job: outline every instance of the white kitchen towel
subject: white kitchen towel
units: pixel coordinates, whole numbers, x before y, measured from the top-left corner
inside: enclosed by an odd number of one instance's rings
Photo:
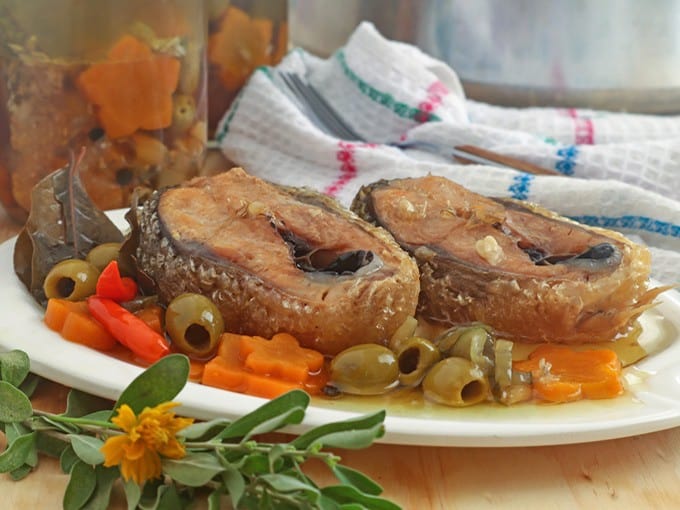
[[[574,109],[534,108],[519,109],[499,107],[467,100],[457,76],[450,67],[409,45],[384,39],[370,23],[361,23],[345,45],[328,59],[320,59],[300,49],[291,51],[278,68],[302,74],[367,142],[349,142],[327,135],[317,127],[282,90],[279,76],[269,68],[258,69],[224,116],[218,128],[217,139],[226,156],[252,174],[280,184],[311,187],[335,197],[347,207],[361,186],[377,180],[431,174],[443,175],[481,194],[529,200],[584,223],[614,229],[647,244],[653,252],[653,278],[665,283],[680,283],[680,118]],[[564,176],[539,176],[488,166],[455,164],[441,156],[414,150],[402,151],[386,143],[419,139],[449,145],[475,145],[557,170]]]

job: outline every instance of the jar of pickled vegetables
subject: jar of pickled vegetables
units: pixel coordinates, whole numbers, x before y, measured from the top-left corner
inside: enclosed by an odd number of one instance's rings
[[[127,207],[133,189],[139,186],[155,188],[178,183],[197,174],[203,158],[207,134],[206,71],[205,61],[206,25],[203,10],[192,0],[0,0],[0,200],[12,217],[23,221],[30,206],[32,187],[44,176],[68,163],[76,155],[83,154],[79,167],[80,178],[95,204],[104,209]]]
[[[209,137],[213,136],[217,125],[240,90],[257,67],[265,65],[276,65],[284,57],[288,47],[288,0],[205,0],[208,22],[208,101]]]

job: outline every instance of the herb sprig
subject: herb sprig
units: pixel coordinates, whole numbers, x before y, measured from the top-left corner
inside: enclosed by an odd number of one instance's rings
[[[107,509],[114,483],[122,483],[129,509],[187,509],[198,496],[205,495],[210,510],[227,507],[251,509],[395,510],[397,505],[381,497],[382,488],[366,475],[340,463],[341,458],[324,448],[363,449],[384,434],[384,411],[314,428],[286,442],[262,442],[259,436],[302,422],[311,398],[299,389],[289,392],[234,421],[219,419],[189,424],[190,420],[174,417],[169,404],[185,386],[189,371],[188,358],[178,354],[165,357],[144,371],[123,391],[115,404],[76,390],[69,392],[65,413],[55,414],[34,410],[29,398],[39,379],[31,373],[28,356],[22,351],[0,352],[0,427],[7,438],[7,448],[0,455],[0,471],[17,480],[27,476],[38,463],[40,453],[58,457],[62,470],[70,476],[63,498],[64,510]],[[144,453],[160,457],[160,476],[139,480],[140,471],[126,477],[110,452],[124,454],[115,444],[134,440],[142,444],[138,431],[150,423],[155,424],[154,433],[171,431],[170,424],[181,424],[172,439],[177,447],[171,459],[149,442]],[[303,464],[310,459],[321,461],[337,479],[336,485],[321,487],[303,471]],[[126,426],[124,416],[136,426],[135,430]]]

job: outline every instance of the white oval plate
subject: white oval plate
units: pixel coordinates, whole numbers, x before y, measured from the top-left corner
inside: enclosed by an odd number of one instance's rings
[[[630,386],[626,395],[612,400],[585,401],[559,405],[523,404],[511,407],[485,405],[463,409],[452,409],[431,405],[411,407],[407,405],[392,406],[379,399],[365,400],[355,399],[349,411],[348,402],[314,399],[302,424],[287,430],[297,434],[311,427],[387,407],[386,433],[381,442],[403,444],[450,446],[522,446],[575,443],[617,438],[663,430],[680,425],[680,297],[674,290],[660,296],[659,304],[648,317],[647,324],[672,330],[670,346],[625,371]],[[56,382],[113,400],[144,369],[64,339],[43,325],[43,311],[14,274],[12,257],[15,238],[0,245],[0,350],[22,349],[30,356],[32,372]],[[253,410],[263,403],[262,399],[189,382],[176,400],[182,404],[180,412],[203,420],[220,416],[233,419]],[[118,225],[124,225],[123,211],[115,211],[110,214]]]

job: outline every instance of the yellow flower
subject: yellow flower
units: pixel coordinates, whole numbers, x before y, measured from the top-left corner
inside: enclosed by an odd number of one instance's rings
[[[121,474],[125,480],[132,480],[140,485],[149,479],[161,477],[161,456],[174,459],[185,457],[185,447],[176,437],[177,432],[193,423],[193,419],[176,417],[172,409],[179,404],[172,402],[166,402],[152,408],[146,407],[137,417],[128,405],[124,404],[118,410],[117,416],[112,418],[112,422],[123,430],[125,434],[113,436],[107,439],[101,450],[105,457],[104,466],[108,467],[120,465]]]

